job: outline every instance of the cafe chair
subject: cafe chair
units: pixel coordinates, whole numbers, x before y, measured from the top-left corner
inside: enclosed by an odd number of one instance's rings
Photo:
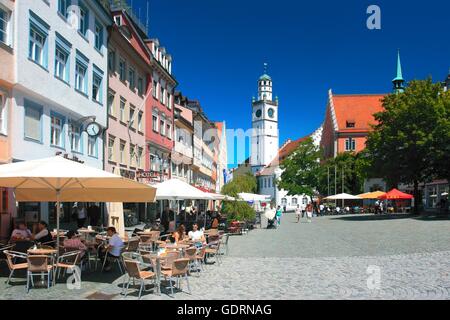
[[[188,271],[190,259],[177,259],[172,263],[172,267],[169,269],[164,269],[160,272],[164,277],[164,278],[169,280],[169,284],[171,291],[171,297],[174,298],[174,287],[171,279],[176,279],[177,284],[177,288],[182,291],[180,280],[182,278],[184,278],[187,284],[189,294],[191,293],[188,276]]]
[[[61,271],[63,268],[66,272],[66,273],[70,270],[73,275],[74,270],[76,270],[77,265],[80,264],[81,260],[81,252],[79,251],[69,251],[60,256],[59,257],[55,266],[56,270],[54,278],[54,282],[55,284],[57,277],[58,279],[61,275]],[[81,273],[79,276],[81,280]],[[79,270],[82,270],[82,266],[81,269]]]
[[[128,282],[126,286],[125,293],[125,297],[127,297],[129,286],[132,279],[133,281],[133,285],[135,280],[139,280],[140,282],[139,299],[141,299],[142,293],[145,287],[145,280],[153,279],[154,285],[153,291],[155,291],[157,287],[156,278],[156,273],[149,271],[141,271],[141,264],[138,260],[134,260],[124,259],[124,263],[126,271],[128,275]]]
[[[10,272],[9,276],[5,284],[9,284],[13,275],[15,271],[20,270],[25,270],[28,268],[28,264],[25,262],[17,263],[17,259],[22,259],[20,260],[26,261],[26,260],[28,256],[24,253],[7,250],[4,250],[3,253],[4,253],[6,257],[6,261]]]
[[[34,286],[33,276],[47,276],[47,288],[49,290],[52,279],[53,265],[49,263],[49,256],[43,255],[31,255],[27,257],[28,266],[27,277],[27,294],[30,289],[30,281],[33,288]]]

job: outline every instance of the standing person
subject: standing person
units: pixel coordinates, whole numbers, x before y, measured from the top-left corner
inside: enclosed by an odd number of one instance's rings
[[[299,204],[298,204],[296,209],[295,211],[297,219],[297,223],[301,222],[300,221],[302,211]]]
[[[277,209],[276,213],[277,225],[279,226],[281,225],[281,221],[282,211],[280,206],[278,206]]]
[[[98,226],[101,214],[101,212],[100,207],[96,204],[98,203],[95,203],[88,207],[87,214],[89,218],[89,222],[91,226]]]
[[[306,204],[303,202],[304,200],[302,202],[301,208],[302,214],[302,218],[304,218],[306,214]]]
[[[311,223],[312,221],[313,211],[313,207],[312,203],[308,203],[306,210],[307,215],[308,223]]]
[[[85,204],[78,204],[77,209],[77,221],[78,227],[79,229],[84,227],[86,221],[87,215],[87,211],[84,205]]]
[[[379,206],[379,208],[380,214],[384,214],[383,201],[380,201]]]
[[[323,216],[324,214],[324,210],[325,208],[323,204],[322,203],[319,205],[320,215]]]

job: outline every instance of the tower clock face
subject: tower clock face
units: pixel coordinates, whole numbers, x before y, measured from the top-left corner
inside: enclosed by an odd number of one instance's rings
[[[255,115],[256,115],[257,118],[260,118],[262,116],[262,112],[260,108],[259,110],[257,110]]]
[[[275,113],[274,109],[270,108],[268,111],[268,114],[270,118],[274,118]]]

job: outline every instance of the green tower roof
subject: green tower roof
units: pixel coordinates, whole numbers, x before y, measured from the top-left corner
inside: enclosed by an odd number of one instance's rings
[[[397,82],[404,81],[402,73],[401,61],[400,57],[400,53],[398,50],[398,54],[397,69],[397,73],[396,78],[393,79],[393,82]]]
[[[260,80],[270,81],[272,80],[270,76],[266,74],[262,75],[259,79]]]

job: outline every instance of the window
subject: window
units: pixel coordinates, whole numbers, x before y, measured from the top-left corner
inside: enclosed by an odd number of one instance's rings
[[[95,27],[95,48],[100,51],[102,51],[103,44],[104,38],[104,29],[102,25],[98,22],[96,20]]]
[[[51,124],[50,141],[50,145],[57,147],[64,148],[64,118],[58,115],[52,113],[51,118]]]
[[[134,159],[135,155],[135,145],[130,144],[130,160],[129,165],[133,167],[134,167],[134,163],[135,163]]]
[[[10,42],[9,31],[9,23],[10,13],[9,13],[1,8],[0,9],[0,42],[10,46]]]
[[[137,128],[139,132],[142,132],[143,130],[143,114],[144,113],[140,112],[138,114],[138,128]]]
[[[123,164],[125,163],[125,152],[126,142],[122,140],[120,140],[120,163]]]
[[[347,138],[349,139],[346,139],[345,144],[345,151],[355,151],[356,149],[356,143],[355,139],[351,138]]]
[[[135,71],[134,69],[130,67],[129,72],[129,85],[130,89],[134,90],[135,86]]]
[[[158,116],[154,114],[152,116],[152,128],[154,132],[158,132]]]
[[[79,32],[85,37],[87,36],[87,32],[89,27],[89,12],[87,8],[79,1],[79,8],[80,12],[79,19]]]
[[[169,109],[171,108],[171,97],[170,93],[167,93],[167,98],[166,103]]]
[[[157,96],[157,87],[158,85],[156,81],[154,80],[153,82],[152,93],[153,96],[156,100]]]
[[[77,52],[76,60],[75,75],[75,89],[80,92],[86,94],[84,95],[88,95],[88,84],[87,73],[89,62],[90,61],[81,54],[82,53]]]
[[[109,91],[108,94],[108,114],[114,116],[115,114],[114,106],[115,94],[114,92]]]
[[[126,63],[124,59],[120,58],[119,65],[119,76],[121,81],[126,81]]]
[[[62,37],[57,33],[56,36],[55,62],[55,76],[61,80],[66,81],[64,82],[69,83],[70,79],[70,58],[71,44]]]
[[[123,25],[122,24],[122,18],[119,14],[118,16],[114,16],[114,20],[115,24],[117,24],[119,26]]]
[[[94,65],[93,77],[92,90],[92,98],[96,101],[102,104],[103,102],[103,72]]]
[[[6,97],[0,93],[0,134],[7,135],[7,118],[6,101]]]
[[[43,107],[27,100],[26,99],[24,104],[25,110],[24,134],[25,138],[33,140],[38,142],[42,142],[42,113]]]
[[[349,128],[355,128],[355,121],[353,120],[348,120],[346,123],[346,127]]]
[[[165,136],[165,124],[164,120],[160,120],[160,134],[164,136]]]
[[[297,206],[298,202],[298,199],[296,198],[292,198],[292,204],[293,206]]]
[[[130,105],[129,116],[129,127],[134,128],[135,109],[136,108]]]
[[[115,72],[116,64],[116,54],[114,50],[111,50],[108,55],[108,64],[109,72]]]
[[[165,93],[165,89],[161,86],[160,87],[160,94],[159,98],[161,103],[164,104]]]
[[[140,77],[139,76],[137,85],[138,93],[138,94],[142,96],[143,94],[144,96],[144,81],[142,77]]]
[[[137,162],[137,167],[140,168],[142,167],[143,150],[143,148],[139,147],[138,149]]]
[[[167,124],[167,137],[170,139],[172,139],[172,128],[171,124]]]
[[[82,134],[82,130],[81,126],[73,122],[70,126],[70,132],[71,150],[74,152],[82,153],[82,139],[81,141]]]
[[[98,144],[97,137],[93,137],[89,136],[88,139],[88,156],[98,158]]]
[[[125,122],[125,114],[126,100],[122,97],[121,96],[120,105],[120,114],[119,119],[121,122]]]
[[[69,7],[71,4],[71,0],[58,0],[58,12],[63,16],[66,18],[68,18],[68,16],[69,10],[68,12]]]
[[[114,136],[110,135],[108,141],[108,160],[111,161],[115,161],[114,155],[115,141],[116,138]]]
[[[49,26],[33,13],[30,10],[30,23],[29,46],[29,59],[40,65],[46,69],[48,68],[48,38]]]

